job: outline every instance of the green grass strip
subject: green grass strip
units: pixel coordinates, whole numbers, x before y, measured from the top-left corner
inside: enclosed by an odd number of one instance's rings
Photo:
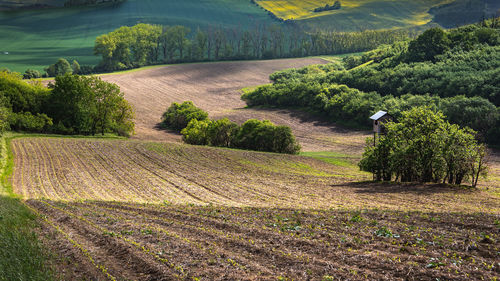
[[[44,249],[37,236],[34,230],[39,226],[35,216],[21,201],[13,192],[12,186],[9,179],[13,171],[13,155],[8,146],[11,140],[4,137],[0,137],[1,161],[0,212],[0,281],[15,280],[54,280],[54,272],[48,265],[47,261],[49,258],[48,252]]]

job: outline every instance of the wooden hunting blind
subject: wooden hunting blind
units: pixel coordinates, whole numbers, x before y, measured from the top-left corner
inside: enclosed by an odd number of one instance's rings
[[[380,111],[378,112],[369,118],[373,120],[373,130],[374,134],[378,134],[381,135],[385,134],[385,127],[384,125],[389,122],[393,121],[394,118],[388,113],[384,111]]]

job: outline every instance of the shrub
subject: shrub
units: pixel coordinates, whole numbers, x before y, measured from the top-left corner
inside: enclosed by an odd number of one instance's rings
[[[243,124],[238,131],[235,138],[235,147],[240,148],[261,151],[296,154],[300,151],[300,145],[298,145],[293,134],[292,133],[290,128],[285,126],[277,126],[267,120],[261,121],[254,119],[250,119]]]
[[[475,132],[468,128],[462,129],[457,125],[453,125],[444,120],[444,116],[441,112],[435,113],[427,107],[417,107],[403,113],[399,123],[390,122],[386,125],[387,133],[379,138],[377,143],[373,146],[373,139],[366,140],[368,145],[359,164],[362,170],[374,173],[377,180],[390,180],[394,178],[403,182],[447,182],[451,184],[460,184],[468,179],[476,187],[478,177],[486,171],[485,160],[485,149],[483,145],[479,144],[475,138]]]
[[[295,154],[300,151],[300,145],[298,145],[290,128],[285,126],[277,126],[267,120],[263,121],[252,119],[244,123],[241,127],[227,119],[216,120],[218,121],[192,119],[187,126],[181,132],[184,142],[195,145],[206,145],[262,151],[281,153]]]
[[[31,69],[27,69],[23,75],[23,78],[26,79],[31,79],[40,78],[41,76],[40,72],[36,70]]]
[[[214,146],[225,147],[229,147],[233,146],[233,142],[236,134],[239,128],[239,127],[236,123],[232,122],[226,118],[211,122],[208,127],[208,137],[210,145]]]
[[[53,124],[51,119],[45,114],[38,114],[34,115],[29,112],[22,113],[14,113],[10,114],[9,118],[9,122],[11,129],[19,131],[38,132],[44,132],[48,130]]]
[[[194,105],[192,101],[186,101],[182,104],[174,103],[172,104],[163,115],[161,125],[161,127],[173,129],[179,131],[187,127],[189,122],[194,119],[201,121],[208,119],[208,113],[199,108]]]
[[[66,59],[62,58],[60,58],[55,64],[48,66],[50,67],[45,68],[45,70],[50,77],[54,77],[67,74],[72,74],[73,70],[70,64]]]
[[[189,123],[186,128],[182,129],[181,133],[183,136],[183,141],[189,144],[196,145],[209,145],[208,129],[213,122],[209,120],[203,120],[199,121],[196,119],[192,119]]]

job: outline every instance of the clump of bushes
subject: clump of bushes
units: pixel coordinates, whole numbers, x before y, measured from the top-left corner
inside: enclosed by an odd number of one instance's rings
[[[181,131],[185,143],[196,145],[204,145],[233,148],[280,153],[297,154],[300,150],[300,146],[296,141],[294,136],[290,128],[286,126],[278,126],[267,120],[262,121],[254,119],[250,119],[240,126],[237,124],[227,119],[213,120],[208,119],[208,114],[195,106],[192,102],[188,101],[181,104],[175,103],[165,112],[163,119],[162,126],[177,130],[185,124]]]
[[[326,11],[335,10],[341,9],[341,2],[339,1],[334,1],[336,2],[332,5],[326,4],[325,6],[314,9],[314,13]]]
[[[479,177],[486,174],[487,168],[485,164],[486,151],[485,146],[477,142],[474,131],[468,128],[463,129],[458,126],[445,121],[443,114],[434,112],[428,107],[417,107],[403,113],[398,123],[390,122],[386,126],[386,135],[378,138],[374,146],[372,138],[368,139],[366,148],[358,167],[365,171],[372,172],[378,180],[409,182],[428,182],[458,184],[468,181],[475,187]]]
[[[160,125],[163,128],[167,128],[175,130],[180,132],[182,129],[186,128],[189,122],[194,119],[201,121],[208,119],[208,113],[199,108],[194,105],[192,101],[186,101],[181,104],[177,103],[173,103],[162,116],[162,121]]]
[[[114,133],[119,135],[128,136],[134,132],[133,109],[124,98],[118,86],[104,81],[97,77],[87,77],[68,74],[56,77],[54,84],[49,84],[49,89],[36,81],[24,81],[22,74],[0,71],[0,133],[10,129],[19,131],[93,135],[97,133]]]

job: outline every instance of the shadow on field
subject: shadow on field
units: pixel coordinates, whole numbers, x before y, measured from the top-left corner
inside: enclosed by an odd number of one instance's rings
[[[355,189],[355,193],[373,193],[377,194],[392,193],[404,193],[427,194],[432,194],[453,192],[458,193],[471,193],[477,190],[466,186],[453,186],[445,184],[431,184],[409,183],[400,183],[378,182],[352,182],[350,183],[346,183],[335,185],[330,185],[333,187],[349,187]]]

